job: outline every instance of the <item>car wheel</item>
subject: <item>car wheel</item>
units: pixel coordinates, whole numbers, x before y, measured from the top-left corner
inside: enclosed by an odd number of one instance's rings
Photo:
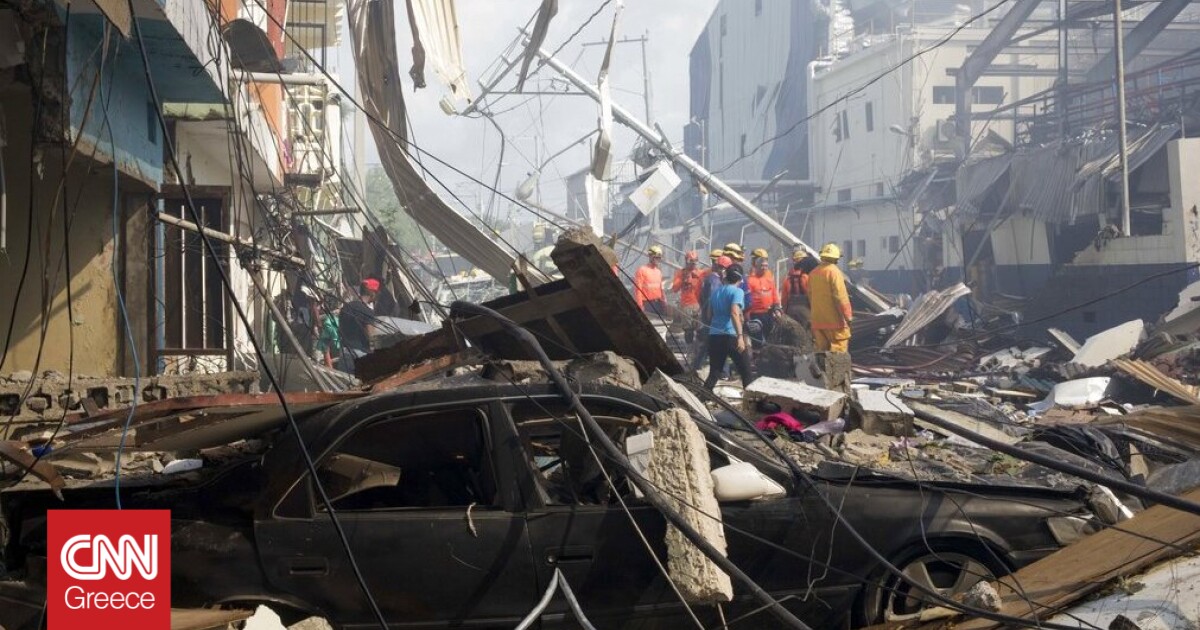
[[[870,585],[864,601],[865,616],[873,623],[886,622],[901,622],[918,618],[922,610],[934,605],[925,591],[936,592],[946,597],[952,597],[966,592],[980,581],[991,580],[1007,571],[995,570],[995,560],[984,560],[962,551],[931,551],[919,555],[897,565],[905,580],[888,571]],[[921,585],[926,591],[917,588],[913,584]]]

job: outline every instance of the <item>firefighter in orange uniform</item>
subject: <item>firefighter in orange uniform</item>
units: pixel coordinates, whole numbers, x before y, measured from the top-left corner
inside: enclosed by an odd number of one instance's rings
[[[763,248],[757,248],[751,253],[753,271],[746,281],[749,294],[749,305],[747,312],[750,321],[758,323],[751,327],[753,331],[751,335],[752,344],[755,349],[761,348],[766,338],[770,335],[774,321],[772,309],[780,306],[780,299],[775,278],[770,269],[768,252]]]
[[[656,315],[661,319],[666,317],[666,305],[663,287],[663,276],[659,264],[663,256],[662,246],[654,245],[648,249],[648,263],[637,270],[634,280],[634,295],[636,303],[643,312]]]
[[[840,249],[835,243],[828,243],[819,252],[821,263],[809,274],[808,293],[811,306],[811,325],[817,351],[847,353],[851,334],[850,326],[853,319],[853,314],[844,276],[837,264],[842,255]]]
[[[676,327],[681,327],[684,333],[685,342],[689,344],[693,343],[700,318],[700,288],[705,273],[697,267],[698,255],[695,251],[688,251],[685,256],[685,264],[674,276],[670,289],[671,293],[678,293],[680,309],[676,314],[673,323]]]

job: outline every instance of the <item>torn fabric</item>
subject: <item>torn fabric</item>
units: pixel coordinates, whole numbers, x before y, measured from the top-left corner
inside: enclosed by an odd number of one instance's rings
[[[527,77],[529,68],[537,52],[544,42],[548,33],[549,24],[558,11],[558,0],[543,0],[537,16],[533,31],[523,55],[522,65],[518,77],[516,91],[522,91]]]
[[[405,152],[408,143],[405,119],[405,104],[399,76],[394,34],[391,27],[394,23],[393,0],[348,0],[349,22],[362,104],[368,115],[371,130],[384,168],[404,209],[419,225],[428,230],[445,245],[497,280],[506,283],[515,262],[515,256],[502,248],[479,228],[447,205],[429,186],[414,167]]]
[[[414,81],[420,88],[425,86],[424,69],[425,60],[429,62],[438,76],[449,88],[454,98],[470,103],[471,95],[463,59],[461,41],[454,0],[406,0],[414,44],[414,64],[412,72]],[[417,50],[418,46],[422,57],[418,60]],[[416,77],[420,65],[420,80]]]
[[[617,0],[610,35],[598,76],[598,90],[600,94],[600,107],[599,134],[594,150],[591,173],[594,178],[607,182],[611,180],[612,176],[612,129],[613,125],[611,91],[609,79],[610,66],[620,15],[624,7],[624,0]]]
[[[595,178],[590,172],[585,175],[585,184],[588,208],[588,222],[595,235],[604,235],[604,220],[606,216],[609,203],[609,183]]]

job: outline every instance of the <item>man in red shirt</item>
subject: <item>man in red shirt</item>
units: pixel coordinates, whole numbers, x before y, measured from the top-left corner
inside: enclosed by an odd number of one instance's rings
[[[780,306],[780,300],[775,279],[769,268],[769,261],[768,252],[763,248],[759,248],[752,251],[753,272],[746,281],[749,291],[749,306],[747,313],[751,321],[758,322],[759,333],[750,335],[754,349],[760,348],[770,333],[774,319],[772,309]]]
[[[637,270],[634,280],[634,295],[637,305],[647,314],[656,314],[660,319],[666,316],[666,307],[662,272],[658,265],[663,255],[662,246],[654,245],[648,249],[648,263]]]
[[[692,344],[695,338],[695,331],[699,325],[700,311],[700,291],[704,273],[697,268],[698,254],[694,251],[688,251],[685,256],[685,266],[678,270],[674,276],[670,289],[671,293],[678,293],[680,308],[674,319],[675,328],[683,328],[685,343]]]

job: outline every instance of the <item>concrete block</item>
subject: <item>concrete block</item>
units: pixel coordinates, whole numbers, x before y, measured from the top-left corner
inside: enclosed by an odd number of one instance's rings
[[[866,433],[873,435],[908,436],[913,435],[913,411],[896,395],[883,391],[866,390],[857,392],[857,399],[851,404],[859,418],[862,430]]]
[[[43,413],[52,406],[49,396],[40,394],[29,396],[26,402],[26,406],[35,413]]]
[[[844,408],[847,396],[843,393],[810,386],[802,383],[788,381],[767,377],[763,377],[756,380],[744,389],[743,410],[752,415],[758,415],[756,409],[759,402],[764,401],[775,403],[785,412],[791,412],[793,416],[816,416],[819,421],[831,420],[840,416]]]
[[[688,413],[681,409],[673,408],[656,414],[652,431],[654,438],[647,478],[662,491],[668,503],[716,549],[725,555],[727,547],[718,504],[715,495],[707,446],[703,435]],[[668,572],[685,599],[692,603],[714,603],[731,601],[733,594],[731,579],[673,526],[668,526],[666,537]]]
[[[666,400],[684,408],[704,419],[715,424],[715,420],[704,403],[689,390],[675,381],[660,370],[656,370],[642,388],[643,392],[661,399]]]

